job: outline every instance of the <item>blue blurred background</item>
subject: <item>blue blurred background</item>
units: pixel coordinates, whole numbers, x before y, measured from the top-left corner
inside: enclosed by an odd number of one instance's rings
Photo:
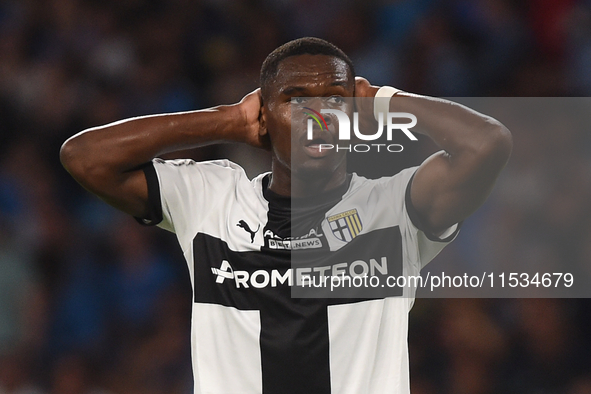
[[[62,141],[80,130],[131,116],[187,110],[235,102],[258,85],[259,68],[266,55],[280,44],[302,36],[316,36],[330,40],[350,55],[359,73],[375,84],[389,84],[408,91],[437,96],[591,96],[591,0],[408,0],[388,1],[366,0],[166,0],[0,0],[0,394],[191,394],[189,330],[191,297],[186,268],[174,236],[161,230],[142,228],[130,218],[115,211],[79,187],[59,165],[58,152]],[[410,339],[412,394],[591,394],[591,302],[577,299],[419,299],[411,314]],[[515,154],[487,204],[467,222],[461,235],[438,259],[460,261],[469,265],[497,259],[506,266],[567,261],[591,264],[591,133],[565,129],[539,134],[536,129],[514,130]],[[181,153],[198,160],[229,157],[246,167],[251,176],[270,167],[267,154],[226,145]],[[434,149],[426,143],[408,161],[415,165]]]

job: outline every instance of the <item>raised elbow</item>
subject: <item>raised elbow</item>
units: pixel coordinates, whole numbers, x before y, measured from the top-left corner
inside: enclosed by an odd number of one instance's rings
[[[59,154],[61,164],[67,171],[71,173],[73,168],[76,161],[76,156],[77,150],[75,145],[77,144],[70,138],[62,144]]]
[[[68,139],[62,146],[60,150],[60,160],[63,166],[77,182],[88,188],[90,187],[90,180],[96,178],[99,174],[101,166],[96,153],[96,149],[91,149],[91,145],[82,133]]]
[[[488,126],[486,132],[485,139],[479,150],[482,157],[486,159],[487,162],[492,162],[502,167],[504,167],[508,160],[511,154],[513,145],[512,136],[509,130],[501,123],[493,119],[488,122]]]
[[[63,167],[73,176],[77,179],[84,171],[84,158],[89,156],[84,153],[83,146],[79,140],[79,136],[73,136],[62,144],[60,151],[60,160]]]

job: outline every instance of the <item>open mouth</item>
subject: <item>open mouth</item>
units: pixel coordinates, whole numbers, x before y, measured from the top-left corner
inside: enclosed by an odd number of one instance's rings
[[[324,144],[325,145],[329,143],[324,139],[322,138],[315,138],[311,140],[308,140],[305,145],[307,147],[317,147]]]
[[[316,137],[311,140],[305,140],[304,145],[304,150],[308,156],[315,158],[319,158],[323,157],[331,153],[333,147],[331,143],[331,140],[319,137]]]

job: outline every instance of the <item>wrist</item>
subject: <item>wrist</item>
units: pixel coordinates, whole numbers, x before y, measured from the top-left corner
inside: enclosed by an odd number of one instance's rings
[[[387,86],[383,86],[378,89],[375,95],[374,104],[374,116],[377,121],[380,113],[385,113],[386,115],[389,111],[389,107],[390,99],[402,91],[393,87]]]
[[[239,104],[235,104],[231,105],[222,105],[214,108],[219,112],[220,119],[220,126],[218,129],[218,135],[222,141],[231,142],[244,142],[244,132],[239,132],[247,126],[246,117]]]

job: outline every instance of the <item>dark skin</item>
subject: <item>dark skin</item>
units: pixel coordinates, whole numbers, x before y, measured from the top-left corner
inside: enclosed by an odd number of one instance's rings
[[[263,98],[259,89],[247,95],[237,104],[190,112],[134,118],[87,130],[76,135],[64,143],[60,155],[63,165],[81,185],[118,209],[137,217],[146,217],[148,210],[148,191],[144,173],[137,168],[155,157],[170,152],[220,142],[240,142],[272,151],[272,179],[270,187],[275,193],[297,197],[309,196],[335,188],[344,182],[346,175],[346,160],[342,153],[316,157],[298,144],[291,149],[292,141],[297,144],[305,128],[291,136],[291,102],[293,97],[374,97],[379,87],[373,86],[365,79],[353,77],[342,59],[324,55],[300,55],[284,59],[279,65],[278,77],[272,83],[268,96]],[[411,112],[419,120],[413,131],[427,135],[442,149],[423,162],[416,173],[411,189],[411,199],[428,231],[438,234],[473,213],[488,197],[497,178],[509,158],[512,146],[511,135],[505,127],[494,119],[448,101],[400,92],[390,100],[390,112]]]
[[[334,152],[322,157],[313,157],[303,148],[306,140],[305,116],[300,112],[293,114],[294,127],[292,131],[292,103],[307,97],[319,97],[329,101],[335,97],[354,97],[355,80],[345,62],[335,57],[312,55],[302,55],[285,59],[279,65],[277,78],[270,87],[270,94],[263,98],[262,118],[272,144],[272,179],[269,187],[278,194],[295,197],[311,196],[336,187],[344,182],[346,177],[346,156],[344,150],[339,153]],[[329,115],[324,115],[330,131],[323,136],[331,143],[337,139],[334,119]],[[307,100],[302,105],[320,110],[321,100]]]

